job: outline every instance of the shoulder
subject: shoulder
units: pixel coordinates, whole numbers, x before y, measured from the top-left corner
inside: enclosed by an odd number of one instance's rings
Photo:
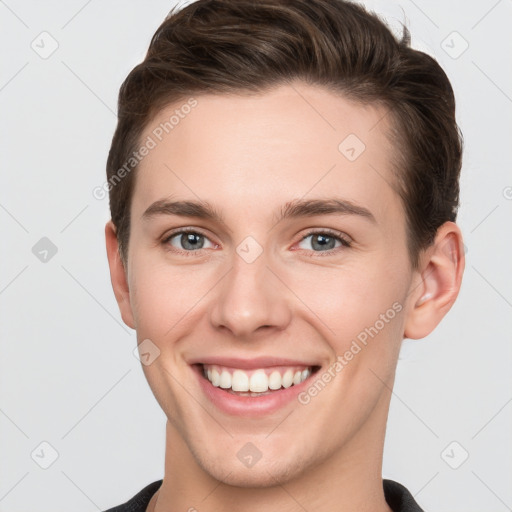
[[[393,512],[424,512],[422,508],[418,504],[407,488],[397,482],[384,478],[383,483],[385,498],[388,505],[392,508]]]
[[[117,506],[109,509],[104,512],[145,512],[148,505],[152,497],[160,487],[163,480],[159,480],[149,484],[145,487],[139,492],[129,500],[123,504]]]

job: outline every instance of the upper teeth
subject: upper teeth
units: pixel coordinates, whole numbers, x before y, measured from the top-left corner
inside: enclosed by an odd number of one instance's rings
[[[293,385],[299,384],[309,377],[311,373],[311,367],[291,367],[279,370],[274,368],[260,369],[247,371],[239,369],[230,369],[216,365],[203,365],[203,373],[214,386],[241,392],[265,392],[269,390],[277,390],[282,387],[287,388]]]

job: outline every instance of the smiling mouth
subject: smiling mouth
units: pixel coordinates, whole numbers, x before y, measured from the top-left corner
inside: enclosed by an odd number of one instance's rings
[[[215,364],[202,364],[200,363],[195,365],[198,369],[201,376],[210,382],[212,386],[219,388],[228,393],[239,396],[259,397],[268,395],[284,389],[299,385],[308,379],[320,369],[320,366],[315,365],[311,366],[278,366],[249,370],[245,370],[223,366]]]

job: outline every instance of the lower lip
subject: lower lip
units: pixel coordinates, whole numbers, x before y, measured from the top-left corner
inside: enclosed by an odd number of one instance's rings
[[[311,383],[311,377],[318,372],[313,373],[302,383],[278,390],[262,396],[240,396],[229,392],[219,387],[215,387],[208,379],[203,376],[201,365],[193,365],[192,367],[198,377],[201,388],[205,394],[216,407],[227,414],[237,416],[256,417],[265,414],[270,414],[285,406],[294,400],[298,400],[297,395],[306,389]]]

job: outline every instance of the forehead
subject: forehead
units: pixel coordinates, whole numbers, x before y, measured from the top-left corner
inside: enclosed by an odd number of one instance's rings
[[[296,198],[337,196],[360,201],[372,206],[375,216],[382,216],[392,201],[398,208],[398,198],[393,189],[394,181],[391,164],[393,150],[386,136],[387,125],[386,112],[382,107],[358,104],[317,86],[296,83],[282,86],[257,95],[200,95],[173,103],[160,111],[144,130],[142,142],[151,140],[152,147],[137,168],[132,212],[138,217],[152,202],[169,197],[205,200],[224,209],[261,215],[262,211]]]

